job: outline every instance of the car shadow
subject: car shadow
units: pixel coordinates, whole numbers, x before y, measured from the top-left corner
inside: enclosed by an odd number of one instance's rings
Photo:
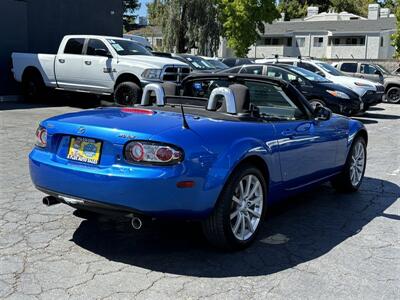
[[[377,119],[394,120],[400,119],[400,116],[394,115],[385,114],[377,113],[373,113],[367,112],[361,117]]]
[[[83,93],[77,93],[60,91],[54,90],[55,91],[50,91],[39,101],[33,101],[29,102],[22,99],[20,101],[0,102],[0,111],[8,110],[27,109],[37,108],[54,107],[66,106],[84,109],[93,108],[101,106],[105,103],[104,99],[109,99],[106,97]]]
[[[352,117],[352,119],[359,121],[364,124],[366,125],[369,124],[377,124],[378,122],[379,121],[369,119],[365,119],[358,117]]]
[[[128,224],[104,217],[84,219],[71,238],[78,246],[110,260],[155,271],[181,275],[218,278],[222,277],[267,275],[287,269],[322,256],[350,237],[357,234],[371,221],[377,217],[389,218],[398,220],[399,216],[384,213],[386,209],[396,201],[400,193],[398,185],[388,181],[365,177],[361,190],[353,194],[338,194],[327,184],[276,206],[269,210],[267,221],[263,223],[256,242],[246,250],[228,253],[220,252],[208,245],[202,234],[200,224],[185,222],[154,222],[142,231],[133,231]]]

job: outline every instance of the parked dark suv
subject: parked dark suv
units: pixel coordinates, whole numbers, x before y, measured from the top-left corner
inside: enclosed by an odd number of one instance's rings
[[[353,115],[365,110],[364,109],[364,104],[357,93],[341,85],[336,84],[321,76],[305,69],[290,65],[282,64],[251,64],[224,70],[223,73],[233,73],[261,75],[279,79],[289,82],[295,86],[305,97],[313,107],[320,105],[330,108],[334,112],[346,115]]]
[[[373,81],[382,83],[384,85],[385,93],[385,97],[388,102],[395,103],[400,103],[400,76],[389,72],[382,65],[365,62],[355,62],[347,61],[345,62],[338,62],[333,64],[336,68],[347,75],[355,77],[362,78]]]

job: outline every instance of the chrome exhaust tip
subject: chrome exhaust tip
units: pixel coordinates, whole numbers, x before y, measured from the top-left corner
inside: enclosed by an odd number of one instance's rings
[[[42,199],[42,203],[47,206],[50,206],[55,205],[60,203],[60,202],[56,197],[52,196],[47,196]]]
[[[140,218],[136,217],[132,217],[131,222],[132,227],[136,230],[140,230],[143,224],[142,220]]]

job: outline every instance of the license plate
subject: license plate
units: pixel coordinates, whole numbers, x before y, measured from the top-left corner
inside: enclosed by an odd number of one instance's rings
[[[101,150],[102,142],[87,138],[79,137],[71,137],[68,151],[67,158],[71,160],[78,161],[91,164],[98,164],[100,159]]]

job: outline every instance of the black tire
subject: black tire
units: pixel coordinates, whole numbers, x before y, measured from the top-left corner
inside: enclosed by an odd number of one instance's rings
[[[386,98],[387,102],[396,104],[399,103],[400,103],[400,87],[392,87],[390,88],[389,88],[386,94]]]
[[[40,74],[41,73],[31,72],[31,73],[24,75],[24,76],[22,80],[22,93],[25,101],[30,102],[34,102],[42,100],[44,100],[45,96],[46,87]]]
[[[261,226],[262,220],[265,214],[266,208],[267,187],[265,178],[264,177],[260,170],[253,165],[245,163],[237,167],[225,185],[221,193],[212,213],[207,219],[202,222],[203,231],[208,241],[213,245],[223,250],[229,250],[229,251],[242,249],[249,246],[254,240]],[[253,227],[254,231],[251,236],[243,240],[238,239],[235,235],[231,223],[235,218],[231,219],[231,213],[238,205],[233,199],[242,179],[248,178],[248,175],[255,176],[261,186],[263,194],[262,199],[262,205],[261,212],[257,212],[260,216],[255,228]],[[246,227],[246,221],[243,221],[244,227]],[[242,205],[242,206],[251,208],[251,206]],[[251,210],[256,211],[255,206]],[[250,229],[249,224],[247,222],[248,229]],[[241,222],[236,219],[236,222],[242,223]],[[248,212],[246,216],[250,216]],[[238,214],[236,218],[240,218]]]
[[[115,89],[113,98],[115,103],[120,106],[132,106],[135,104],[140,103],[142,92],[142,90],[136,83],[132,82],[123,82],[119,84],[118,85]]]
[[[354,140],[350,150],[345,164],[343,169],[341,173],[336,176],[333,180],[331,180],[332,185],[337,191],[342,192],[349,193],[354,192],[358,190],[362,182],[364,176],[367,160],[367,152],[366,143],[365,139],[359,136]],[[351,174],[351,170],[352,158],[355,153],[358,144],[362,145],[364,152],[364,162],[361,173],[361,178],[357,184],[352,184]]]
[[[309,101],[310,105],[315,109],[316,106],[319,105],[326,107],[327,107],[324,101],[323,101],[319,99],[312,99],[310,100]]]

